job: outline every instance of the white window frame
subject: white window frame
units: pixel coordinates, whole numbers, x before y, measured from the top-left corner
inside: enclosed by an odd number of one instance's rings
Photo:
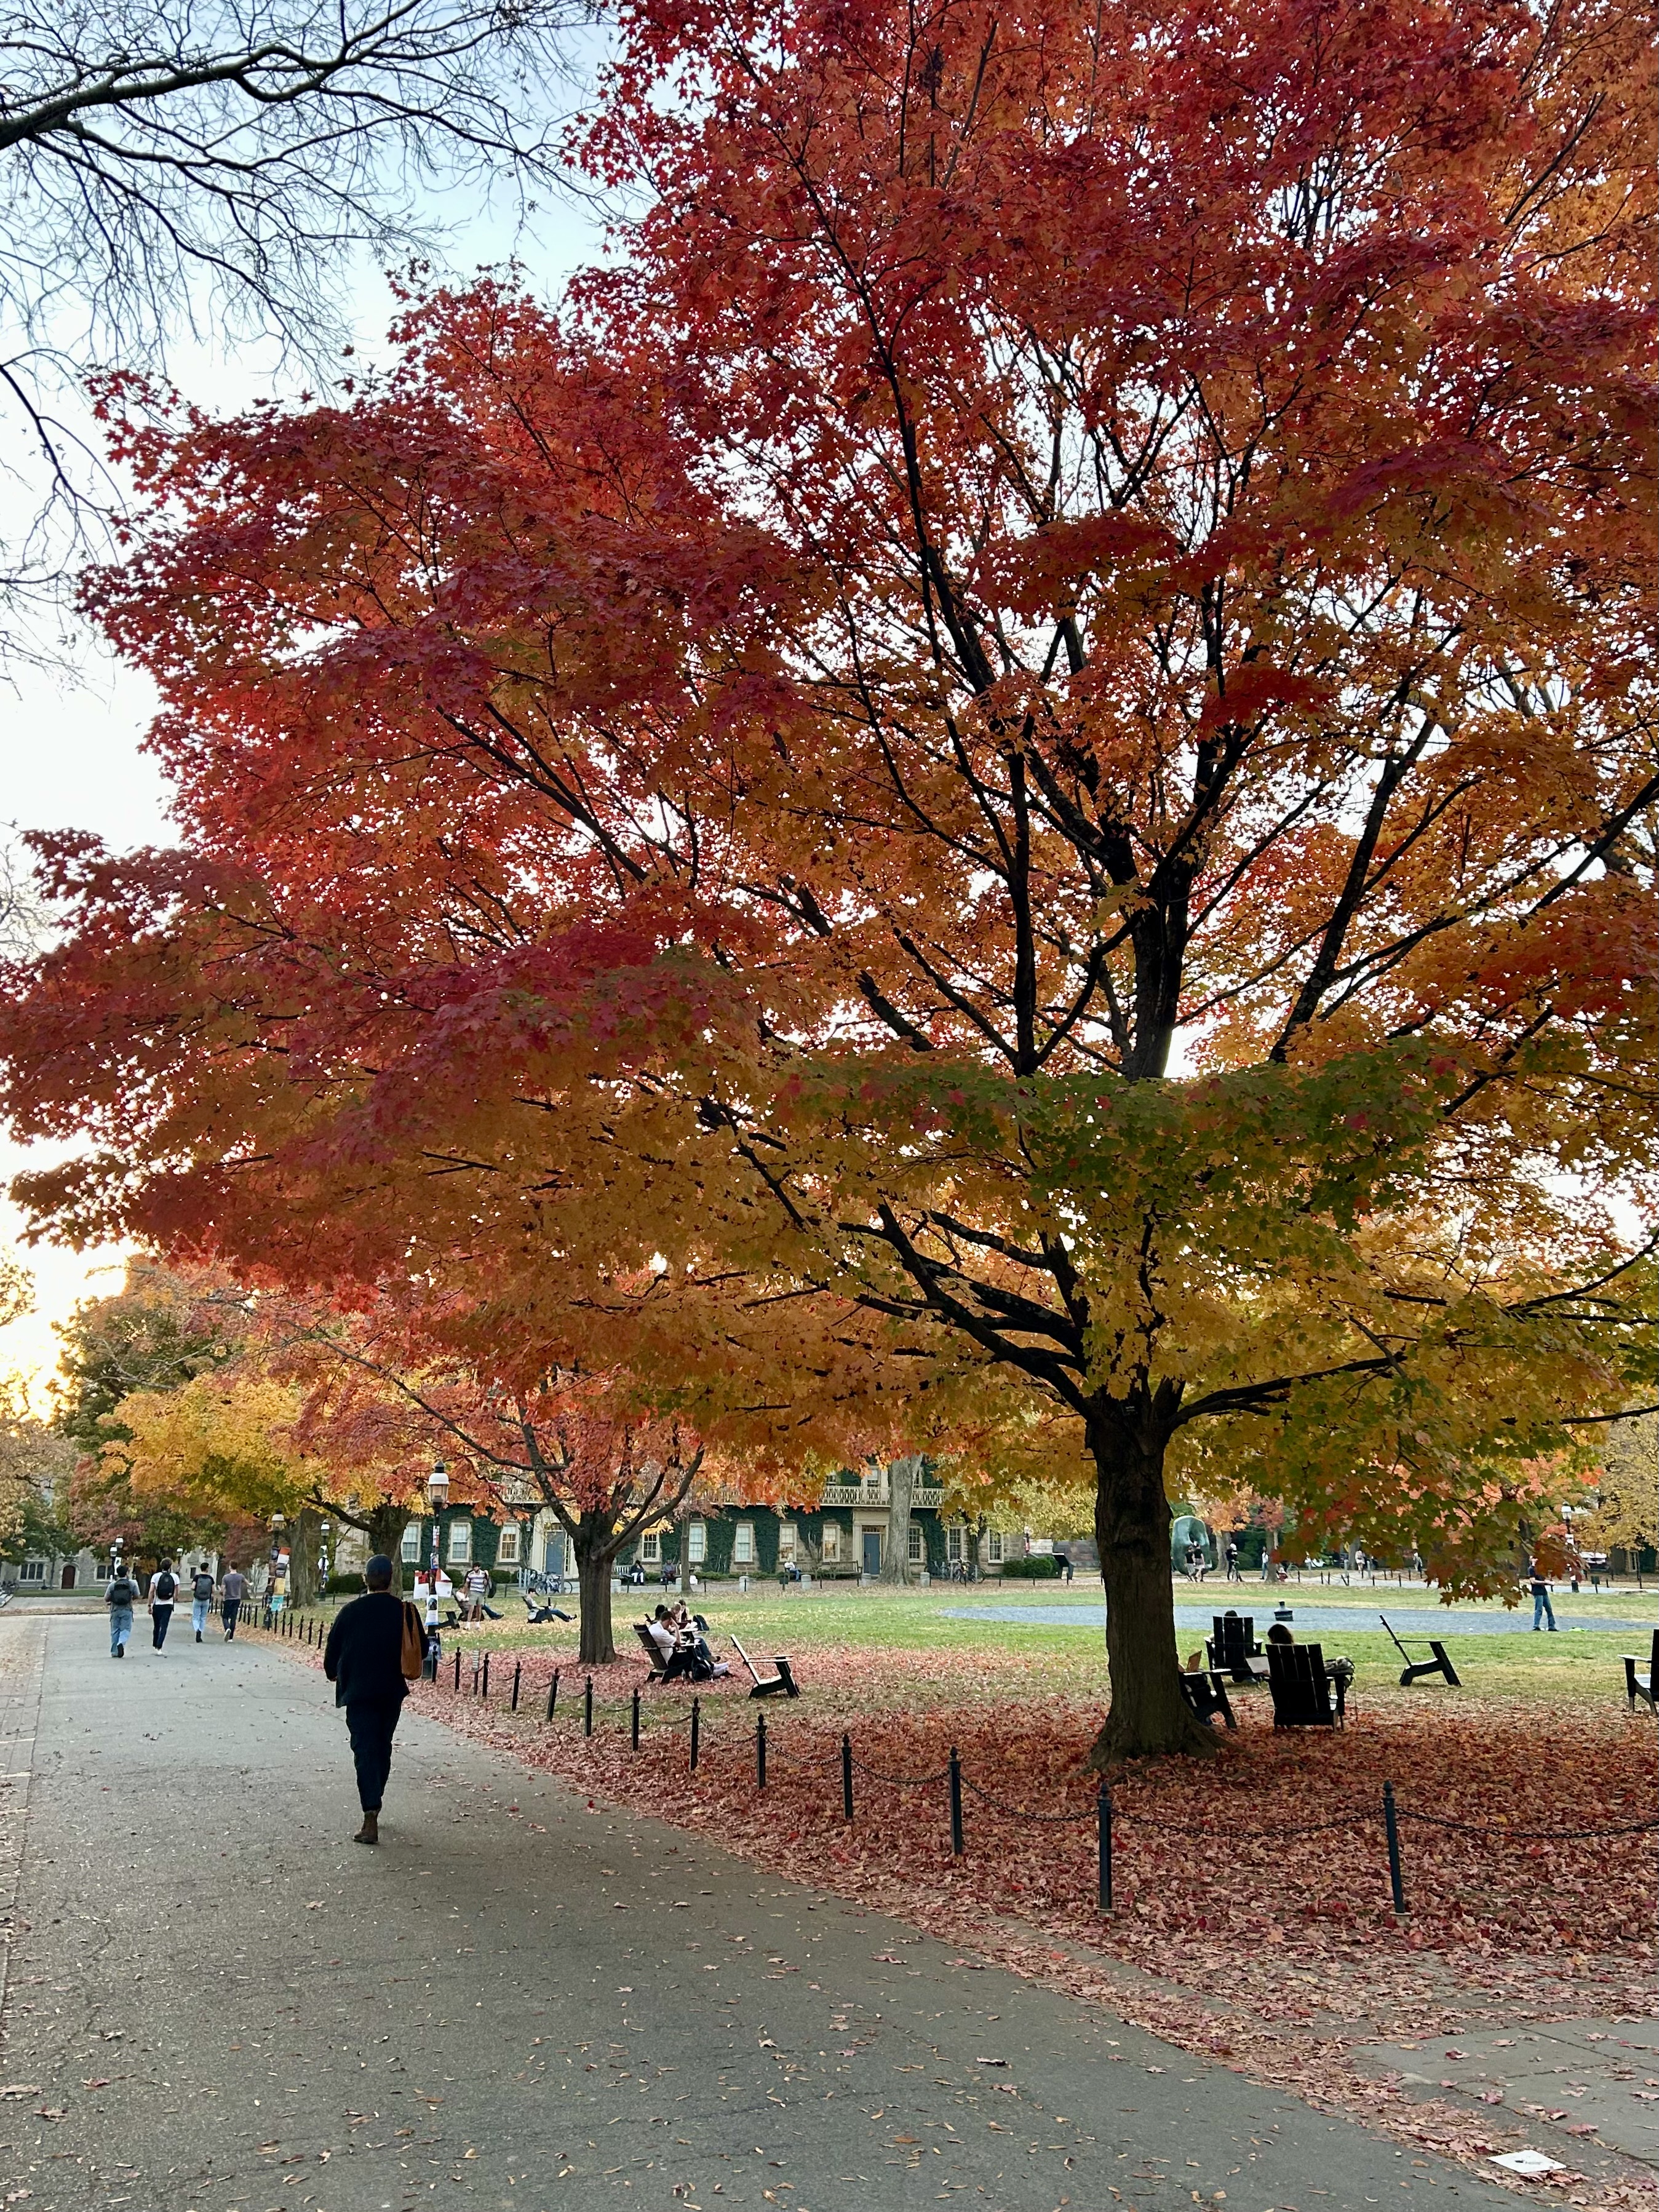
[[[689,1565],[695,1566],[704,1564],[707,1557],[707,1527],[702,1520],[693,1520],[687,1526],[687,1560]]]
[[[842,1524],[834,1521],[827,1521],[823,1526],[822,1558],[826,1561],[841,1559],[840,1540],[842,1533]]]
[[[947,1559],[951,1562],[959,1562],[963,1555],[963,1531],[959,1526],[951,1526],[946,1532]]]
[[[660,1532],[653,1530],[643,1533],[641,1543],[641,1557],[642,1563],[648,1565],[659,1564],[661,1556],[661,1538]]]
[[[1004,1558],[1004,1539],[1002,1534],[997,1531],[988,1531],[987,1536],[987,1560],[989,1565],[1002,1565]]]
[[[471,1565],[472,1558],[471,1522],[464,1519],[456,1519],[450,1523],[446,1543],[446,1559],[449,1565]]]
[[[908,1532],[908,1556],[910,1565],[921,1565],[925,1559],[924,1531],[919,1524],[912,1521]]]
[[[498,1542],[497,1562],[499,1566],[517,1568],[520,1563],[521,1539],[520,1525],[511,1522],[501,1528]]]
[[[791,1521],[785,1521],[780,1523],[779,1538],[779,1551],[781,1557],[793,1557],[797,1547],[797,1531],[795,1524]]]
[[[756,1534],[754,1523],[739,1522],[735,1526],[733,1541],[733,1565],[745,1569],[754,1566],[757,1559]]]
[[[419,1564],[421,1558],[421,1523],[417,1521],[411,1521],[406,1524],[401,1540],[400,1552],[402,1562],[406,1565]]]

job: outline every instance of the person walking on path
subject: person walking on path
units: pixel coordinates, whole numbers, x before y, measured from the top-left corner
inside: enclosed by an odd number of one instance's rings
[[[159,1653],[163,1649],[177,1595],[178,1586],[170,1559],[164,1558],[157,1571],[150,1579],[148,1595],[148,1602],[152,1621],[152,1648]]]
[[[1230,1539],[1225,1548],[1226,1578],[1229,1582],[1237,1581],[1242,1583],[1243,1577],[1239,1563],[1239,1547],[1236,1540]]]
[[[234,1640],[240,1607],[246,1593],[246,1578],[233,1565],[228,1565],[220,1583],[221,1611],[225,1642]]]
[[[198,1644],[204,1642],[205,1627],[215,1595],[215,1579],[205,1561],[201,1561],[192,1580],[191,1598],[194,1640]]]
[[[132,1631],[134,1611],[139,1595],[138,1587],[124,1566],[117,1562],[106,1591],[106,1601],[110,1612],[111,1656],[118,1659],[124,1657],[125,1646]]]
[[[1539,1632],[1544,1617],[1547,1616],[1549,1632],[1556,1632],[1556,1626],[1548,1583],[1534,1562],[1529,1587],[1534,1602],[1534,1632]]]
[[[421,1673],[424,1638],[418,1613],[392,1592],[393,1563],[379,1553],[367,1561],[364,1571],[365,1593],[342,1607],[330,1631],[324,1653],[324,1674],[336,1686],[336,1705],[345,1709],[363,1819],[354,1839],[368,1846],[379,1844],[378,1820],[391,1765],[392,1741],[408,1686],[406,1652],[412,1651],[414,1676]]]

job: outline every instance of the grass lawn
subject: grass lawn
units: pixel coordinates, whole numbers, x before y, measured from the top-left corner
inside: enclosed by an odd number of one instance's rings
[[[850,1680],[841,1655],[912,1654],[912,1663],[893,1667],[891,1695],[927,1707],[1004,1698],[1017,1686],[1026,1693],[1108,1698],[1101,1597],[1080,1583],[958,1586],[902,1591],[835,1584],[784,1593],[768,1583],[739,1595],[735,1583],[714,1583],[696,1595],[718,1646],[735,1632],[758,1662],[787,1650],[817,1704],[828,1711],[862,1711],[871,1693],[866,1659]],[[1457,1617],[1401,1632],[1413,1657],[1428,1658],[1427,1635],[1442,1636],[1466,1686],[1477,1693],[1593,1708],[1622,1695],[1621,1652],[1645,1650],[1659,1616],[1659,1595],[1631,1589],[1600,1595],[1556,1593],[1557,1620],[1576,1624],[1558,1632],[1460,1633]],[[1359,1700],[1380,1693],[1422,1700],[1437,1695],[1438,1685],[1398,1691],[1401,1661],[1377,1615],[1436,1611],[1435,1595],[1421,1588],[1350,1588],[1312,1581],[1273,1591],[1258,1583],[1175,1584],[1176,1605],[1209,1615],[1229,1606],[1255,1617],[1258,1638],[1270,1624],[1275,1602],[1352,1615],[1352,1629],[1310,1629],[1291,1621],[1294,1633],[1353,1659]],[[445,1648],[549,1655],[563,1668],[575,1665],[576,1626],[526,1627],[508,1614],[501,1622],[451,1632]],[[637,1657],[632,1626],[661,1595],[650,1587],[612,1597],[617,1649],[629,1690]],[[1488,1618],[1529,1620],[1530,1601],[1516,1613],[1493,1601],[1455,1609]],[[1177,1646],[1183,1657],[1203,1644],[1205,1626],[1177,1628]],[[1649,1622],[1646,1633],[1577,1626],[1594,1620]],[[1062,1625],[1042,1620],[1042,1613],[1064,1607],[1076,1618]],[[601,1701],[617,1694],[602,1673],[595,1686]],[[1030,1620],[988,1618],[988,1609],[1032,1615]]]

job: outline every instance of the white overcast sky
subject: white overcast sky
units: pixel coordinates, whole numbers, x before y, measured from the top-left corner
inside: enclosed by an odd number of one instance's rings
[[[21,830],[72,828],[92,831],[118,850],[169,840],[168,787],[142,746],[155,702],[147,680],[82,634],[73,641],[70,673],[13,665],[0,683],[0,823]],[[39,1244],[19,1253],[35,1280],[33,1312],[0,1332],[0,1371],[23,1375],[41,1412],[58,1351],[52,1324],[67,1317],[80,1300],[118,1288],[124,1254],[108,1248],[82,1254]],[[447,261],[456,271],[516,258],[538,289],[551,296],[568,272],[602,250],[598,221],[573,202],[545,211],[528,234],[481,209],[470,210],[451,234]],[[194,402],[223,412],[234,412],[264,394],[283,392],[274,349],[252,347],[233,355],[181,348],[168,364],[176,385]],[[381,271],[366,267],[353,283],[347,302],[360,355],[381,353],[394,307]],[[0,1130],[0,1242],[21,1247],[22,1219],[3,1188],[32,1156]],[[0,496],[0,528],[25,513],[23,506]]]

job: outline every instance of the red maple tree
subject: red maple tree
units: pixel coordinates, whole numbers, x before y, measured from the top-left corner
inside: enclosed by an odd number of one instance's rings
[[[1607,1199],[1646,1189],[1652,1124],[1634,1105],[1644,1045],[1651,726],[1646,246],[1652,202],[1637,27],[1614,9],[1282,0],[1253,8],[676,4],[630,11],[582,158],[650,196],[617,262],[580,280],[556,318],[490,284],[415,307],[397,368],[338,404],[124,429],[152,507],[93,604],[164,691],[155,745],[178,783],[185,850],[122,863],[67,840],[45,855],[71,933],[14,988],[3,1037],[17,1123],[98,1142],[25,1194],[62,1229],[117,1226],[322,1282],[442,1267],[516,1347],[615,1359],[732,1422],[796,1437],[914,1377],[911,1403],[1018,1425],[1047,1408],[1095,1480],[1114,1698],[1099,1756],[1200,1743],[1178,1688],[1168,1569],[1168,1491],[1188,1461],[1394,1541],[1407,1520],[1476,1577],[1515,1531],[1516,1480],[1635,1389],[1632,1243]]]

